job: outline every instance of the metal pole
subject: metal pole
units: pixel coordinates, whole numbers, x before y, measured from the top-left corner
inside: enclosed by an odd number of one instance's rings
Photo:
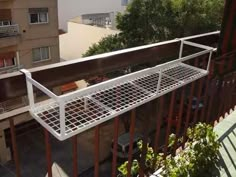
[[[118,141],[119,125],[119,117],[116,117],[114,120],[114,134],[112,152],[113,152],[112,167],[112,177],[116,177],[117,165],[117,153]]]
[[[65,125],[66,127],[65,122],[65,103],[61,98],[59,101],[60,116],[60,129],[61,133],[60,131],[61,137],[63,137],[65,136]]]
[[[30,108],[34,108],[34,98],[33,87],[31,83],[30,82],[29,80],[28,82],[28,78],[32,78],[32,77],[31,73],[27,70],[25,69],[24,69],[20,70],[20,71],[25,74],[25,78],[27,87],[27,90],[29,102]]]
[[[10,125],[11,139],[13,152],[14,162],[15,162],[16,174],[17,177],[21,177],[20,170],[20,165],[19,161],[18,150],[16,140],[15,127],[14,122],[14,118],[10,118],[9,121]]]
[[[171,124],[173,117],[173,113],[175,100],[176,90],[174,90],[171,95],[171,101],[169,111],[168,118],[168,122],[166,135],[165,139],[164,152],[164,157],[166,157],[167,156],[168,144],[169,137],[171,128],[172,124],[171,126],[172,122]]]
[[[162,70],[160,70],[159,75],[157,87],[157,95],[160,89],[161,82],[162,76]]]
[[[181,40],[180,48],[179,55],[179,59],[182,58],[183,50],[184,40]]]
[[[95,128],[95,150],[94,148],[95,152],[94,150],[95,154],[94,163],[95,163],[94,168],[94,177],[99,177],[99,152],[100,136],[99,134],[100,130],[100,125],[97,125]]]
[[[73,157],[73,177],[78,177],[78,150],[77,145],[78,147],[77,142],[78,144],[77,139],[77,135],[76,135],[72,137],[72,143]]]
[[[174,146],[174,152],[175,154],[177,147],[178,149],[178,143],[177,141],[180,136],[180,131],[182,123],[183,111],[184,107],[185,91],[186,88],[184,86],[181,93],[181,98],[179,111],[178,118],[178,123],[176,131],[176,138]]]
[[[209,55],[209,58],[207,66],[207,71],[209,71],[211,62],[212,54],[213,52],[212,49]]]
[[[131,112],[131,118],[130,129],[129,133],[130,133],[129,150],[128,157],[127,174],[127,177],[130,177],[131,175],[132,158],[133,150],[133,145],[134,135],[135,123],[136,111],[134,108]]]
[[[51,151],[50,136],[48,131],[45,129],[44,130],[45,143],[46,155],[47,165],[48,177],[52,177],[52,166]]]
[[[160,133],[160,131],[162,124],[163,121],[161,120],[164,118],[162,118],[164,103],[164,96],[160,97],[159,103],[159,107],[157,109],[157,115],[156,130],[154,145],[154,154],[157,154],[159,145]],[[155,167],[156,161],[156,157],[153,162],[153,167]]]

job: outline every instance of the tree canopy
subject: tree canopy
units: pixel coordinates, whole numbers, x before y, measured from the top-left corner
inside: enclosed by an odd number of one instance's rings
[[[223,13],[224,0],[132,0],[123,14],[119,13],[117,16],[117,28],[121,31],[120,34],[103,38],[98,44],[91,46],[84,56],[86,56],[117,50],[124,48],[137,46],[155,42],[197,34],[203,33],[220,29],[221,21]]]

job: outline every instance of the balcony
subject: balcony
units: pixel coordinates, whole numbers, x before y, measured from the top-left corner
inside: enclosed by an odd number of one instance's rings
[[[18,39],[19,33],[19,25],[17,24],[13,24],[15,25],[10,25],[0,26],[0,48],[16,45],[18,44],[19,37]]]
[[[199,122],[205,122],[211,124],[218,123],[234,110],[236,103],[236,75],[232,70],[231,66],[226,67],[222,66],[222,60],[227,61],[235,58],[236,52],[216,58],[215,51],[219,38],[219,32],[205,34],[148,45],[76,60],[22,71],[4,75],[0,75],[0,102],[27,95],[27,87],[30,105],[0,114],[0,122],[11,126],[5,131],[7,146],[11,148],[14,161],[5,164],[2,170],[14,172],[17,177],[26,177],[35,175],[42,176],[48,175],[49,177],[56,176],[54,166],[60,166],[68,176],[92,176],[117,177],[118,155],[118,137],[125,132],[129,133],[129,147],[132,147],[135,133],[140,133],[144,143],[149,139],[153,148],[156,152],[163,150],[164,154],[168,154],[167,146],[169,134],[174,132],[178,136],[186,134],[187,128]],[[85,79],[98,75],[102,75],[125,68],[148,63],[148,67],[89,87],[85,89],[61,95],[55,95],[50,88],[81,79]],[[21,115],[29,111],[36,120],[37,128],[26,130],[26,125],[14,125],[21,120]],[[42,102],[34,102],[34,93],[43,92],[50,98]],[[228,73],[219,78],[214,78],[214,71],[220,68],[228,69]],[[134,148],[128,148],[127,153],[130,164],[133,156]],[[111,143],[114,147],[111,156]],[[145,153],[145,147],[141,153]]]

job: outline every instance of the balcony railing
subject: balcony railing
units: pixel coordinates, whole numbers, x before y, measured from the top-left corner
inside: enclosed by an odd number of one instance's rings
[[[120,115],[150,101],[162,96],[202,77],[207,76],[212,55],[214,48],[187,41],[184,39],[178,39],[181,41],[181,45],[179,53],[179,59],[150,68],[133,73],[81,90],[75,91],[71,93],[60,96],[57,96],[33,79],[27,70],[20,70],[26,74],[26,78],[30,103],[30,112],[32,116],[57,138],[60,140],[64,140],[68,138],[84,131],[110,119]],[[39,89],[54,100],[54,101],[44,105],[36,106],[34,103],[33,89],[32,85]],[[202,69],[183,63],[195,58],[203,56],[209,54],[206,68]],[[184,45],[191,46],[204,50],[182,58]]]
[[[0,75],[3,74],[11,73],[14,72],[18,71],[23,68],[23,65],[13,65],[15,66],[11,66],[0,68]]]
[[[0,38],[14,36],[19,35],[19,25],[17,24],[12,25],[0,26]]]
[[[25,76],[19,72],[0,76],[0,100],[8,99],[25,95],[26,91],[26,82],[31,91],[28,93],[32,94],[31,84],[35,85],[56,100],[50,100],[55,105],[56,102],[61,103],[59,99],[65,99],[65,103],[68,104],[78,101],[77,97],[87,97],[82,102],[74,105],[70,115],[65,113],[70,111],[65,105],[53,107],[52,105],[48,105],[48,101],[34,104],[33,98],[31,94],[30,101],[31,105],[26,107],[2,114],[0,116],[1,121],[9,121],[11,132],[11,146],[13,151],[16,173],[17,177],[21,176],[25,177],[37,175],[32,171],[30,175],[28,170],[21,168],[28,157],[23,154],[22,149],[17,147],[14,121],[17,121],[14,116],[30,111],[34,117],[36,112],[49,106],[57,110],[56,114],[48,109],[45,110],[46,118],[53,117],[49,114],[55,115],[52,119],[48,120],[44,119],[45,123],[56,126],[47,127],[52,134],[57,135],[53,127],[59,130],[61,126],[68,130],[72,129],[70,125],[80,126],[74,118],[80,113],[79,116],[91,116],[90,108],[96,109],[94,113],[98,113],[99,110],[98,104],[104,111],[99,113],[101,115],[108,113],[113,114],[112,119],[103,121],[97,121],[95,117],[90,117],[95,124],[90,127],[92,131],[86,132],[77,135],[77,129],[71,138],[72,150],[73,154],[71,160],[72,163],[66,171],[71,176],[77,177],[78,173],[87,177],[94,176],[98,177],[100,172],[101,162],[106,158],[104,154],[110,154],[110,144],[113,143],[112,158],[109,162],[109,174],[99,176],[117,176],[118,140],[121,131],[120,122],[127,122],[129,135],[128,166],[129,175],[133,153],[133,141],[135,132],[138,131],[143,134],[143,148],[147,142],[149,137],[155,153],[162,149],[166,155],[169,151],[167,146],[169,134],[173,132],[179,137],[186,134],[187,128],[198,122],[206,122],[212,124],[231,111],[236,104],[236,74],[231,72],[215,80],[213,76],[202,77],[208,73],[208,69],[212,72],[217,66],[214,57],[214,52],[210,66],[209,55],[218,39],[216,33],[200,35],[193,39],[189,38],[185,38],[186,44],[193,45],[193,41],[204,45],[197,45],[197,47],[203,48],[206,53],[194,54],[189,54],[189,50],[196,52],[194,48],[187,45],[181,56],[181,47],[184,43],[181,39],[129,49],[87,58],[29,70],[28,74],[32,73],[32,79],[29,74],[25,81]],[[105,73],[123,67],[147,62],[149,63],[156,62],[168,58],[178,58],[170,63],[157,66],[113,80],[73,93],[57,96],[50,92],[45,87],[51,87],[97,74]],[[36,144],[40,144],[45,143],[46,155],[46,161],[45,168],[47,168],[48,176],[52,177],[52,144],[51,137],[47,129],[44,129],[44,142],[39,138],[34,138]],[[170,88],[161,94],[160,90],[168,87],[161,87],[162,81],[165,82],[166,76],[171,82],[164,83],[175,83],[178,85],[170,84]],[[59,117],[59,107],[63,114],[73,118],[67,121],[62,119],[64,124],[58,123]],[[30,165],[42,170],[41,161],[32,163],[27,163],[29,169],[33,169]],[[81,164],[85,162],[92,161],[89,170],[85,172]],[[78,150],[78,144],[80,140],[83,145],[91,142],[84,152],[81,145]],[[181,67],[186,67],[188,70],[177,70],[174,72],[169,68],[174,69],[177,65]],[[147,96],[142,98],[136,106],[136,101],[140,96],[140,92]],[[132,85],[131,91],[123,90],[127,84]],[[68,153],[63,150],[61,160],[64,156],[68,159]],[[112,94],[110,91],[115,88],[117,94]],[[68,166],[68,160],[60,164]],[[140,153],[145,154],[146,149],[144,147]],[[58,150],[59,146],[54,146],[54,151]],[[60,145],[62,145],[60,141],[53,140]],[[89,106],[92,101],[96,106]],[[87,123],[82,118],[80,123]],[[89,140],[83,137],[90,135]],[[151,78],[157,74],[156,80]],[[140,107],[140,101],[145,105]],[[124,109],[129,113],[124,115]],[[67,140],[64,144],[71,144]],[[223,56],[223,60],[229,57]],[[151,132],[155,136],[149,136]],[[231,54],[230,58],[236,57]],[[175,149],[179,147],[176,143]],[[109,94],[103,95],[106,91]],[[38,153],[32,152],[35,156]],[[82,105],[82,109],[77,108]],[[86,108],[88,110],[81,113]],[[91,133],[95,136],[91,138]],[[207,48],[205,45],[212,46]],[[70,136],[64,136],[65,139]],[[104,145],[108,144],[108,148]],[[115,98],[122,98],[121,100]],[[42,176],[46,174],[39,174]]]

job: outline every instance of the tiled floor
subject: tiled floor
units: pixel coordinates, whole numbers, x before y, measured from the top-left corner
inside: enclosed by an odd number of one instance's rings
[[[222,121],[214,128],[215,132],[219,135],[219,139],[221,143],[220,154],[220,160],[221,168],[219,169],[219,173],[221,177],[236,177],[236,111],[233,111],[228,117]]]

